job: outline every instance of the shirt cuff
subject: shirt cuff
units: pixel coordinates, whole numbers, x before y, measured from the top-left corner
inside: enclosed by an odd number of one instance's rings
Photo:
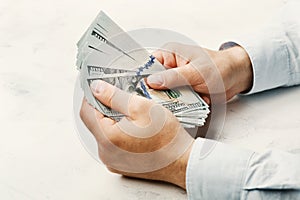
[[[259,34],[249,35],[246,37],[222,44],[221,48],[225,47],[230,46],[234,43],[244,48],[248,54],[252,64],[253,74],[253,85],[250,91],[245,94],[250,94],[287,85],[289,81],[290,77],[290,69],[289,56],[284,33],[279,31],[274,31],[272,34],[268,31],[261,31]]]
[[[218,199],[216,200],[240,199],[249,160],[254,153],[252,151],[235,149],[225,144],[214,141],[201,138],[197,138],[192,149],[188,163],[186,177],[187,194],[189,199]]]

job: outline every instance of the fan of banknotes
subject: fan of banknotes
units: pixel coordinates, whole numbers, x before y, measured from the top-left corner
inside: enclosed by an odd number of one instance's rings
[[[167,69],[159,63],[151,53],[137,43],[129,34],[125,32],[102,11],[101,11],[81,38],[77,44],[78,50],[76,66],[80,73],[81,86],[84,92],[85,97],[90,104],[106,116],[119,121],[124,115],[105,106],[93,96],[90,86],[93,80],[103,80],[125,91],[151,99],[170,110],[178,119],[185,128],[193,128],[197,126],[203,126],[210,111],[208,106],[199,95],[192,90],[190,86],[185,86],[163,90],[154,90],[147,85],[145,78],[150,75]]]

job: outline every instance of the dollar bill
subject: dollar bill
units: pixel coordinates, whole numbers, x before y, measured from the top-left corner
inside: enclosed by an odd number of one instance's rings
[[[184,113],[184,111],[194,111],[193,115],[197,114],[199,115],[203,114],[207,114],[207,106],[205,102],[201,99],[199,95],[195,93],[187,86],[179,87],[171,89],[165,90],[155,90],[149,87],[146,82],[146,78],[149,74],[143,75],[137,75],[137,72],[127,70],[106,68],[104,67],[86,66],[85,68],[87,71],[88,77],[86,78],[89,86],[91,85],[92,81],[97,80],[102,80],[107,82],[125,91],[137,95],[142,96],[146,98],[151,99],[167,108],[175,114],[178,113]],[[103,113],[108,116],[112,116],[110,113]],[[109,110],[105,107],[106,112]],[[185,117],[183,114],[181,117]],[[121,76],[120,74],[125,74]],[[97,103],[101,105],[98,101]]]
[[[81,38],[77,44],[78,49],[77,60],[77,66],[79,69],[83,61],[88,55],[91,61],[94,54],[102,63],[105,60],[111,61],[111,60],[124,55],[123,60],[130,66],[135,66],[141,64],[148,56],[148,52],[143,48],[133,39],[125,32],[112,20],[102,11],[100,11],[96,18],[85,33]],[[128,52],[132,52],[130,56]],[[102,59],[98,57],[102,55]]]
[[[101,11],[78,42],[77,45],[78,49],[76,66],[80,73],[81,86],[84,92],[85,97],[90,104],[106,116],[118,121],[125,116],[121,113],[115,111],[104,105],[94,97],[90,87],[93,81],[98,80],[103,80],[129,93],[153,100],[171,111],[185,128],[191,128],[204,125],[205,121],[209,113],[209,107],[201,97],[188,86],[183,86],[175,88],[171,88],[166,90],[155,90],[148,86],[147,81],[147,76],[161,71],[166,70],[147,50],[143,48],[132,38],[125,32],[103,12]]]

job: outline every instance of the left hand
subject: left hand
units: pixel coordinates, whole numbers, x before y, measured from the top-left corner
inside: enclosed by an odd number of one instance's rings
[[[160,49],[154,52],[153,54],[159,62],[169,69],[149,76],[147,78],[148,85],[155,89],[163,89],[176,87],[182,85],[190,85],[196,92],[200,94],[205,101],[210,105],[210,96],[218,94],[222,97],[224,92],[226,96],[227,101],[239,93],[249,91],[252,86],[253,75],[251,62],[248,54],[242,47],[238,46],[220,51],[216,51],[195,46],[177,43],[167,43]]]
[[[167,109],[146,98],[129,94],[103,81],[94,81],[92,85],[92,90],[95,97],[105,105],[121,113],[126,115],[121,121],[117,122],[105,116],[88,104],[86,100],[83,101],[80,113],[81,118],[87,127],[95,137],[98,144],[98,150],[100,158],[110,171],[128,176],[147,179],[158,180],[169,182],[185,188],[185,176],[187,163],[192,145],[194,140],[182,127],[175,116]],[[175,158],[170,163],[166,163],[163,167],[159,167],[160,163],[173,157]],[[171,146],[170,150],[165,150],[161,147],[167,147]],[[183,151],[176,156],[177,151]],[[176,152],[171,149],[176,147]],[[151,170],[152,164],[154,170]],[[145,155],[147,156],[140,156],[140,154]]]

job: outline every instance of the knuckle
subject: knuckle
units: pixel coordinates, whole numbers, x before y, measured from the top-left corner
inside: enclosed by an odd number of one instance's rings
[[[123,141],[122,136],[122,131],[117,127],[114,126],[105,128],[101,127],[101,133],[97,139],[97,141],[100,153],[101,152],[105,152],[109,153],[113,147],[114,146],[118,146],[119,148]]]
[[[135,104],[131,105],[129,109],[130,111],[130,115],[136,115],[141,112],[141,106],[138,105],[140,104]]]
[[[109,90],[107,90],[104,96],[104,97],[106,100],[107,104],[111,107],[114,103],[119,101],[123,99],[119,98],[122,96],[122,91],[119,89],[115,87],[113,87]]]
[[[148,100],[145,98],[137,96],[136,96],[134,97],[133,97],[129,105],[129,109],[130,115],[146,114],[145,113],[148,109],[149,111],[149,109],[153,103],[153,102]]]
[[[119,141],[118,137],[114,134],[110,134],[109,138],[110,142],[111,142],[116,145]]]

